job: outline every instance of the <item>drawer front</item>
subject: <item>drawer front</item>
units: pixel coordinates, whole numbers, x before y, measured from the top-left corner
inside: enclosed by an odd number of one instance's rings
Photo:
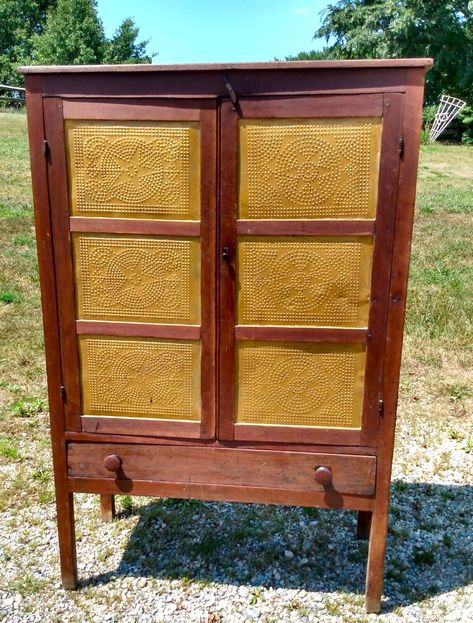
[[[375,491],[376,457],[339,454],[323,454],[262,450],[247,450],[228,448],[117,444],[71,443],[68,447],[68,473],[71,478],[93,478],[215,485],[228,485],[317,492],[332,491],[357,495],[373,495]],[[324,485],[315,481],[315,470],[322,466],[330,469],[332,482]],[[115,472],[105,468],[105,459],[112,455],[118,457],[119,470]]]

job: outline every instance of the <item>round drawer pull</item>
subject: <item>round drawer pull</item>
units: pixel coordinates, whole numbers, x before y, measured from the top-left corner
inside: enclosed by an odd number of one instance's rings
[[[332,471],[329,467],[325,466],[318,466],[315,468],[315,472],[314,476],[315,480],[318,484],[323,486],[328,485],[332,482]]]
[[[121,458],[116,455],[112,454],[107,456],[106,456],[104,460],[104,467],[108,470],[112,472],[118,472],[121,468],[122,463]]]

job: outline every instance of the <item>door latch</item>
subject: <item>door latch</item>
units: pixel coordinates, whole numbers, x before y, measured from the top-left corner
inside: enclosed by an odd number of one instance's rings
[[[405,145],[404,138],[401,136],[399,140],[399,157],[402,159],[404,155]]]
[[[225,74],[223,77],[226,89],[233,104],[233,108],[237,113],[239,117],[242,117],[242,112],[238,101],[238,97],[236,93],[227,76]]]

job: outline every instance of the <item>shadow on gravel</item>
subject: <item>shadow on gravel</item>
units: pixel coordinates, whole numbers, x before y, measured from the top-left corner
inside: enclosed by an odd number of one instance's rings
[[[259,587],[302,589],[309,591],[363,594],[367,549],[367,542],[355,539],[356,515],[354,511],[205,502],[191,500],[159,499],[154,503],[130,509],[141,518],[131,535],[121,563],[112,575],[150,576],[205,584],[213,582]],[[388,611],[468,584],[473,578],[473,486],[452,486],[395,482],[392,487],[392,499],[387,554],[383,611]],[[83,585],[106,583],[112,574],[90,577]]]

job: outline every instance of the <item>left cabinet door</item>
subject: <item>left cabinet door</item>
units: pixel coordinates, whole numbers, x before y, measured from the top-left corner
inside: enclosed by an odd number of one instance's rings
[[[58,320],[64,387],[66,429],[93,432],[199,438],[215,437],[215,306],[216,164],[216,103],[211,100],[68,100],[60,98],[44,98],[50,204],[58,302]]]

